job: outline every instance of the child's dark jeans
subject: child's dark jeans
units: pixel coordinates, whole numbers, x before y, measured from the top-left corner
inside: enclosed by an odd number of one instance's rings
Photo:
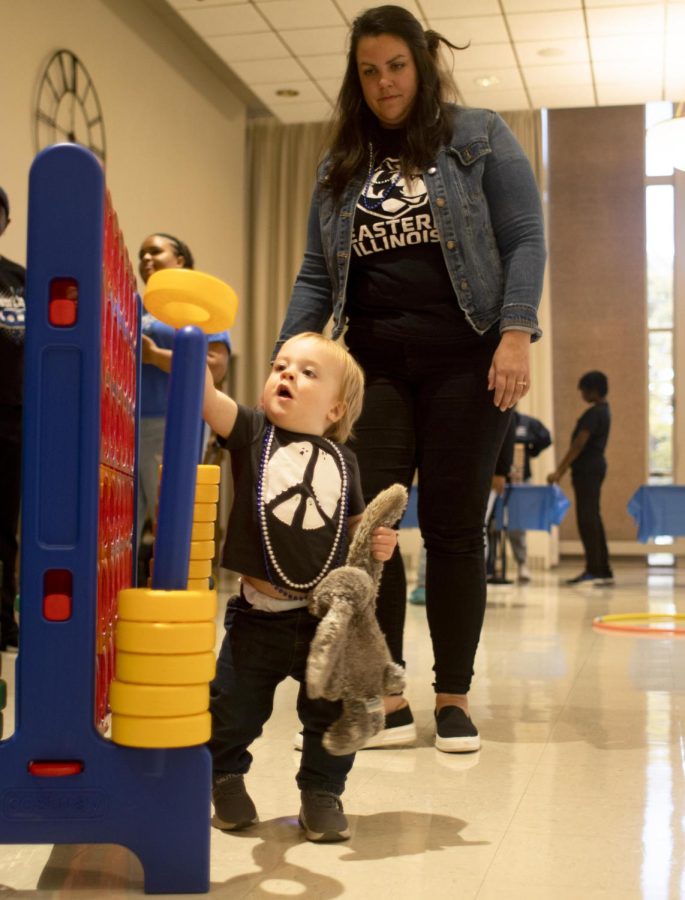
[[[212,737],[209,746],[212,753],[214,776],[225,773],[246,774],[252,762],[249,746],[261,733],[272,712],[276,686],[287,677],[292,675],[300,684],[296,708],[303,726],[303,748],[300,768],[296,778],[299,789],[330,791],[339,796],[343,792],[346,778],[354,760],[354,754],[334,757],[323,748],[321,740],[326,729],[341,716],[342,703],[309,699],[306,692],[305,675],[308,651],[319,620],[303,608],[273,613],[255,609],[241,596],[231,598],[227,606],[225,622],[226,631],[217,663],[216,676],[211,686]]]

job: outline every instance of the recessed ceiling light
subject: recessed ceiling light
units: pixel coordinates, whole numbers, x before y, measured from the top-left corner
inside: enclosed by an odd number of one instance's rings
[[[482,76],[474,79],[474,83],[478,86],[483,88],[487,88],[495,85],[500,83],[500,79],[495,76]]]
[[[277,96],[282,97],[291,98],[299,96],[299,90],[287,88],[282,88],[284,89],[279,89],[275,92]]]
[[[546,58],[563,56],[564,52],[561,48],[555,47],[549,47],[545,48],[541,48],[536,54],[542,57],[548,57]]]

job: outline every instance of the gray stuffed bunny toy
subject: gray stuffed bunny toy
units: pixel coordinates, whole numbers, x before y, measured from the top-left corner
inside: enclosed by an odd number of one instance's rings
[[[309,651],[306,673],[307,694],[312,699],[342,700],[343,714],[324,734],[323,745],[331,755],[345,755],[360,749],[368,739],[383,729],[385,720],[382,696],[402,692],[405,686],[404,669],[392,661],[375,615],[376,599],[383,562],[373,559],[371,552],[372,530],[381,525],[392,527],[401,518],[407,503],[407,491],[401,484],[395,484],[378,494],[366,509],[353,537],[345,565],[329,572],[315,588],[309,602],[309,612],[321,619]]]

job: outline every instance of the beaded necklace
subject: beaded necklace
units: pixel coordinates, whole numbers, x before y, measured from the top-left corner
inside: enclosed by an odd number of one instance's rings
[[[343,542],[343,530],[348,517],[349,493],[349,479],[346,465],[340,449],[332,441],[322,437],[338,460],[342,483],[341,490],[340,513],[332,546],[328,556],[320,572],[312,579],[305,583],[298,583],[291,580],[284,572],[276,557],[270,537],[266,515],[266,505],[264,501],[264,486],[266,470],[276,429],[271,423],[265,431],[257,481],[257,507],[261,541],[267,579],[274,588],[289,599],[302,600],[302,595],[296,595],[289,592],[275,582],[274,571],[283,583],[293,590],[308,591],[314,587],[339,560]]]
[[[389,179],[385,182],[378,180],[379,185],[385,183],[387,184],[378,200],[370,200],[368,194],[374,171],[374,161],[375,155],[373,143],[369,141],[369,167],[366,181],[362,190],[361,199],[362,205],[368,210],[375,210],[379,208],[389,196],[392,190],[398,183],[401,176],[401,170],[398,168],[397,172]]]

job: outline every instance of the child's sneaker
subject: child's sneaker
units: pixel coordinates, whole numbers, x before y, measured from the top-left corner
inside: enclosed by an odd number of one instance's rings
[[[332,842],[346,840],[350,835],[348,821],[344,814],[340,798],[332,792],[313,790],[301,790],[301,807],[299,815],[299,824],[304,829],[307,839],[314,842]]]
[[[425,605],[426,601],[425,596],[425,587],[417,586],[410,594],[408,599],[410,604],[415,605]]]
[[[257,811],[252,800],[246,790],[242,774],[223,773],[216,776],[213,781],[212,796],[215,812],[212,823],[215,827],[224,830],[238,830],[254,824],[258,821]]]

